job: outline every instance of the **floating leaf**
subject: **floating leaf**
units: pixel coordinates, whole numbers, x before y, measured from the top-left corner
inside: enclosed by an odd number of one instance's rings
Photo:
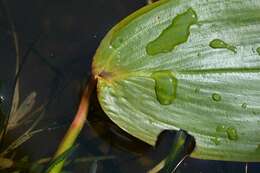
[[[132,14],[117,25],[106,35],[96,53],[93,63],[93,73],[98,80],[97,88],[99,101],[103,109],[111,119],[123,129],[134,136],[154,146],[158,134],[165,129],[184,129],[196,139],[196,147],[191,156],[195,158],[240,161],[260,161],[260,150],[256,150],[260,143],[260,136],[256,134],[260,133],[260,58],[256,50],[260,45],[260,0],[254,0],[192,0],[162,0],[145,7]],[[163,80],[158,79],[159,75],[152,75],[166,70],[167,75],[162,75]],[[223,131],[215,130],[221,126],[226,127]],[[242,104],[247,104],[245,109]],[[166,102],[161,101],[166,98]]]

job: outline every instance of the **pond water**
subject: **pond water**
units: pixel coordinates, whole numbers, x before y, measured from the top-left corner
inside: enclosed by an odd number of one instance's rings
[[[36,99],[32,109],[29,108],[33,101],[26,103],[20,113],[28,111],[28,117],[17,122],[23,122],[9,130],[3,141],[0,149],[1,153],[14,141],[26,131],[36,121],[39,116],[43,115],[33,130],[37,130],[30,139],[4,155],[8,159],[14,162],[13,166],[6,169],[0,169],[0,172],[38,172],[42,167],[34,163],[48,163],[44,159],[52,156],[72,120],[78,105],[81,91],[89,77],[91,60],[101,40],[110,28],[127,15],[145,5],[147,1],[141,0],[136,1],[128,0],[80,0],[76,1],[68,0],[29,0],[25,1],[13,0],[0,0],[0,80],[4,82],[1,94],[5,99],[5,103],[1,105],[4,112],[8,112],[10,108],[10,98],[13,94],[14,89],[16,53],[14,44],[13,31],[15,30],[17,35],[19,54],[19,62],[22,68],[19,74],[20,94],[20,104],[29,95]],[[154,167],[167,154],[173,135],[166,136],[160,148],[154,148],[144,143],[124,132],[112,122],[108,118],[101,109],[95,95],[91,99],[89,119],[77,141],[79,147],[70,157],[70,161],[64,168],[67,172],[78,173],[130,173],[135,172],[142,173]],[[180,173],[246,173],[245,163],[239,163],[216,161],[206,161],[187,158],[176,171]],[[247,168],[248,173],[256,173],[260,171],[260,164],[250,163]],[[1,119],[7,118],[2,115]]]

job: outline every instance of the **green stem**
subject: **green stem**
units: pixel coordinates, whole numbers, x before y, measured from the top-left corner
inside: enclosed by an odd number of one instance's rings
[[[175,172],[178,167],[187,156],[189,156],[194,149],[195,145],[195,139],[185,131],[183,130],[179,130],[176,134],[174,141],[167,157],[165,161],[165,164],[163,168],[160,172],[161,173],[171,173]]]
[[[63,139],[58,148],[53,158],[53,160],[73,146],[74,143],[79,134],[83,127],[85,123],[87,116],[89,105],[89,100],[92,92],[96,84],[96,80],[92,77],[89,82],[85,89],[81,99],[79,107],[74,119],[71,125]],[[60,173],[60,172],[62,169],[65,162],[65,159],[54,166],[49,172],[50,173]]]

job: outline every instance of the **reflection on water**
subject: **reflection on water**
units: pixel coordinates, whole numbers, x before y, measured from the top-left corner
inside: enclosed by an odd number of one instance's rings
[[[9,112],[11,105],[9,101],[13,94],[13,81],[15,74],[15,65],[16,53],[13,41],[12,22],[18,35],[19,55],[20,61],[23,65],[19,78],[20,90],[19,99],[21,104],[14,113],[17,117],[14,126],[8,132],[1,147],[0,163],[8,168],[4,170],[0,167],[0,172],[13,172],[17,170],[36,172],[43,168],[44,163],[48,162],[49,157],[52,156],[71,121],[79,103],[80,93],[86,80],[89,76],[91,59],[100,41],[108,30],[122,18],[137,9],[145,5],[145,0],[134,1],[128,0],[89,0],[85,1],[57,0],[35,0],[23,1],[15,0],[11,1],[1,0],[0,11],[0,80],[5,82],[1,92],[6,100],[6,104],[1,105],[4,112]],[[78,140],[79,148],[70,157],[65,170],[69,172],[77,173],[90,172],[120,173],[145,172],[150,169],[166,156],[171,144],[174,135],[166,135],[158,147],[154,148],[136,139],[123,131],[107,118],[99,106],[95,96],[93,96],[90,110],[89,119]],[[244,165],[246,164],[214,161],[206,161],[191,159],[187,159],[176,172],[183,173],[191,172],[198,173],[202,172],[219,173],[235,172],[236,173],[245,172]],[[259,164],[249,164],[248,172],[253,173],[260,169]],[[18,145],[21,140],[16,143],[19,136],[24,136],[22,145]],[[30,129],[34,122],[36,127]]]

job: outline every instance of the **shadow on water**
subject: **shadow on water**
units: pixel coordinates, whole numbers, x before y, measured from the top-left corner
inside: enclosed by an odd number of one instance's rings
[[[36,129],[41,129],[41,131],[5,156],[15,162],[12,168],[0,169],[0,172],[13,172],[18,169],[28,173],[30,167],[36,170],[41,168],[31,164],[45,157],[40,163],[45,163],[55,150],[71,121],[78,105],[81,91],[85,82],[89,78],[91,60],[100,41],[109,29],[121,19],[147,3],[143,0],[136,1],[126,0],[89,0],[85,1],[59,0],[30,0],[25,2],[17,0],[6,0],[10,15],[14,23],[18,38],[21,62],[24,62],[22,70],[19,76],[20,86],[20,101],[22,101],[34,90],[37,94],[34,108],[44,105],[44,116],[38,124]],[[75,173],[92,172],[109,173],[120,173],[145,172],[154,166],[167,155],[175,134],[167,134],[162,137],[160,145],[154,148],[131,136],[123,131],[112,122],[108,118],[101,109],[94,94],[91,100],[89,120],[86,124],[77,142],[79,147],[70,158],[71,164],[67,163],[66,170]],[[8,102],[14,89],[12,85],[15,74],[15,52],[10,24],[1,4],[0,9],[0,80],[4,82],[4,87],[1,93]],[[245,173],[245,163],[238,163],[215,161],[206,161],[187,158],[176,171],[180,173]],[[2,151],[30,127],[33,122],[37,119],[38,113],[20,126],[8,132],[0,151]],[[259,164],[249,164],[248,169],[249,173],[259,172],[260,168]],[[5,104],[3,110],[10,110],[10,104]]]

